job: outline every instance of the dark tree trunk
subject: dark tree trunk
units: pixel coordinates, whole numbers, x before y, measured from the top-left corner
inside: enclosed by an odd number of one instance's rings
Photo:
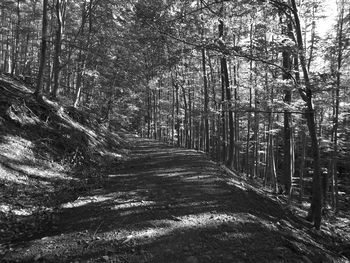
[[[342,1],[341,5],[340,15],[338,23],[338,28],[337,51],[337,69],[336,79],[335,102],[334,116],[333,131],[333,146],[332,161],[333,193],[332,195],[335,197],[331,198],[334,200],[333,205],[335,211],[339,213],[338,186],[338,174],[337,170],[338,148],[338,137],[339,115],[340,94],[341,76],[341,71],[343,56],[343,34],[344,12],[344,1]]]
[[[61,71],[60,67],[61,47],[62,35],[62,31],[63,25],[62,27],[63,19],[61,7],[62,3],[60,2],[63,0],[56,0],[56,4],[55,8],[56,14],[57,26],[55,34],[55,52],[53,64],[53,76],[54,80],[52,94],[51,94],[53,98],[57,98],[59,87],[60,71]]]
[[[210,147],[209,131],[208,108],[208,103],[209,99],[208,94],[208,85],[206,69],[206,61],[205,50],[203,47],[202,52],[202,65],[203,75],[204,95],[204,130],[205,152],[209,153]]]
[[[38,97],[42,97],[43,85],[43,77],[46,59],[47,38],[47,12],[48,0],[43,0],[43,8],[42,29],[42,35],[40,53],[40,58],[39,71],[37,79],[35,95]]]
[[[226,161],[226,141],[225,144],[223,157],[223,161],[231,168],[233,162],[234,144],[234,126],[232,108],[230,84],[228,70],[226,57],[223,55],[220,61],[221,63],[221,76],[222,82],[223,104],[223,108],[227,108],[228,116],[229,139],[228,155],[228,159]],[[223,40],[224,34],[224,24],[223,20],[219,20],[219,38]],[[224,118],[223,119],[223,136],[225,142],[226,140],[226,135],[225,114],[223,114]],[[227,101],[224,100],[225,96]]]
[[[20,32],[21,21],[20,12],[20,0],[17,0],[17,22],[15,30],[15,44],[12,50],[13,54],[12,58],[11,75],[13,75],[16,73],[18,56],[19,50]]]
[[[297,39],[298,50],[300,63],[303,73],[305,85],[305,89],[299,87],[299,92],[306,104],[306,112],[305,112],[307,123],[308,128],[311,141],[311,145],[313,154],[314,166],[312,193],[312,199],[308,217],[309,220],[314,222],[315,229],[320,229],[322,217],[322,199],[321,182],[320,155],[319,144],[316,131],[315,114],[312,101],[312,89],[310,81],[309,74],[307,67],[305,55],[305,50],[303,42],[300,23],[298,11],[295,0],[291,0],[292,5],[292,9],[295,22],[295,27]]]

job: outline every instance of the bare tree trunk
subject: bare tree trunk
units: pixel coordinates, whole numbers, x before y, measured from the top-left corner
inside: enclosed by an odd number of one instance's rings
[[[13,54],[11,70],[11,75],[14,75],[16,72],[18,56],[19,51],[20,31],[21,22],[20,9],[20,0],[17,0],[17,22],[15,30],[15,37],[14,42],[15,42],[14,46],[12,50]]]
[[[315,14],[317,7],[315,6],[313,6],[312,11],[312,19],[311,36],[311,44],[309,48],[310,50],[308,62],[307,68],[309,72],[310,69],[310,67],[313,57],[313,53],[315,46],[315,39],[316,35],[315,30],[316,29]]]
[[[53,98],[57,98],[59,87],[61,64],[60,59],[61,61],[61,53],[62,37],[64,24],[64,20],[65,10],[66,0],[56,0],[56,8],[55,6],[56,12],[57,26],[55,34],[56,35],[55,42],[55,52],[53,66],[54,80],[52,94],[51,94]]]
[[[304,175],[305,169],[306,151],[307,142],[306,139],[306,134],[303,126],[301,131],[302,139],[301,137],[302,142],[301,157],[299,173],[299,180],[300,188],[299,197],[300,203],[302,203],[304,194]]]
[[[157,124],[158,120],[157,115],[157,93],[155,89],[151,91],[153,91],[153,138],[156,139],[157,139]]]
[[[180,119],[179,112],[180,108],[179,103],[179,88],[177,83],[175,83],[175,92],[176,110],[176,122],[177,140],[177,146],[179,147],[181,146],[181,142],[180,125]]]
[[[42,37],[41,41],[40,58],[39,71],[37,79],[35,95],[38,97],[42,97],[43,85],[43,76],[46,59],[47,38],[47,12],[48,0],[43,0],[43,8],[42,29]]]
[[[83,73],[85,66],[85,59],[83,55],[81,50],[79,51],[78,62],[78,68],[76,86],[76,90],[75,97],[73,105],[74,108],[77,108],[79,104],[80,99],[83,86]]]
[[[302,34],[297,6],[295,0],[291,0],[292,6],[292,10],[295,22],[295,27],[297,39],[298,50],[300,63],[303,73],[305,85],[305,89],[299,87],[299,92],[303,100],[305,101],[307,109],[306,110],[306,116],[307,124],[309,132],[313,154],[314,165],[313,182],[313,186],[311,206],[309,212],[308,219],[314,222],[315,229],[320,229],[322,217],[321,211],[322,209],[322,201],[321,180],[320,161],[320,157],[319,144],[316,131],[315,114],[312,101],[312,89],[310,81],[309,74],[307,67],[305,55],[305,49],[303,43]]]
[[[172,89],[172,135],[170,136],[172,136],[171,140],[172,138],[172,145],[174,145],[174,141],[175,127],[175,86],[172,74],[171,73]]]
[[[240,167],[240,162],[239,164],[240,156],[240,150],[238,145],[239,137],[239,122],[238,103],[238,79],[237,81],[238,75],[238,67],[236,61],[234,63],[233,71],[233,75],[234,95],[234,122],[234,140],[235,142],[234,167],[236,171],[239,171]]]
[[[205,50],[203,47],[202,52],[202,67],[203,73],[204,101],[204,136],[205,152],[208,153],[209,153],[210,149],[210,141],[209,127],[208,112],[209,114],[208,107],[208,103],[209,99],[208,94],[208,85],[206,69],[206,61]]]
[[[229,139],[228,158],[226,161],[226,143],[224,149],[223,160],[230,168],[233,162],[234,144],[234,134],[233,117],[231,103],[232,97],[231,99],[231,94],[227,64],[226,56],[221,57],[221,71],[222,85],[223,99],[226,95],[226,103],[223,103],[223,108],[227,108],[228,116],[228,123]],[[219,38],[223,40],[224,34],[224,23],[221,18],[219,21]],[[225,132],[226,127],[225,123],[226,121],[225,114],[223,114],[223,137],[226,142],[226,131]],[[222,101],[225,102],[225,100]]]
[[[212,142],[212,156],[213,156],[215,160],[219,160],[218,157],[219,154],[218,151],[219,140],[218,139],[220,135],[218,130],[218,123],[216,119],[215,114],[211,120],[212,134],[211,144]],[[212,99],[213,104],[213,108],[216,112],[218,110],[215,86],[215,82],[213,65],[212,65],[210,56],[209,55],[209,50],[208,53],[208,63],[210,70],[210,82],[209,86],[211,87]]]
[[[184,137],[185,143],[185,147],[188,147],[188,115],[188,105],[186,95],[185,87],[182,85],[181,84],[182,96],[183,94],[185,116],[184,117],[184,127],[185,139]]]
[[[192,145],[193,137],[193,117],[192,96],[192,92],[190,82],[189,84],[189,90],[188,99],[189,119],[189,143],[188,148],[193,148],[193,143]]]
[[[293,168],[294,164],[292,160],[293,159],[292,148],[293,147],[292,143],[291,116],[289,109],[285,109],[284,112],[284,161],[283,159],[284,167],[284,171],[283,175],[285,191],[288,195],[289,202],[291,201],[292,193],[292,188]],[[282,53],[282,64],[283,68],[282,79],[287,80],[291,79],[292,61],[292,56],[291,51],[289,47],[285,47]],[[293,38],[292,26],[291,22],[287,16],[286,21],[286,25],[283,21],[282,16],[280,19],[282,27],[282,34],[288,37]],[[284,89],[284,97],[283,101],[288,105],[291,103],[292,97],[292,93],[288,83]]]
[[[338,137],[339,115],[340,94],[341,78],[340,80],[341,74],[340,70],[342,66],[343,54],[343,34],[344,12],[344,0],[342,0],[340,4],[340,15],[338,23],[338,43],[337,47],[338,51],[337,58],[337,68],[335,98],[335,113],[333,125],[333,142],[332,165],[332,176],[333,180],[332,180],[334,187],[333,186],[334,192],[334,203],[333,207],[336,212],[339,212],[338,184],[337,160],[338,156]]]

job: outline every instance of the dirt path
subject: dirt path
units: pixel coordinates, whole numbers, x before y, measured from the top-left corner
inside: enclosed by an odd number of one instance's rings
[[[69,262],[184,262],[191,263],[214,262],[332,262],[328,251],[319,243],[315,242],[317,235],[295,219],[276,204],[252,191],[246,189],[238,182],[230,181],[217,164],[210,161],[202,154],[195,151],[173,148],[161,143],[139,139],[133,153],[133,158],[121,166],[108,166],[103,183],[87,195],[81,196],[73,202],[62,205],[62,210],[58,216],[56,229],[49,235],[40,237],[20,245],[7,256],[8,261]]]

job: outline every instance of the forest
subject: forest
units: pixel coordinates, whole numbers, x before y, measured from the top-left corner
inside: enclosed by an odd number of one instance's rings
[[[312,0],[108,0],[2,0],[0,4],[0,60],[1,86],[6,76],[33,90],[33,98],[43,110],[48,105],[60,105],[79,121],[93,119],[95,127],[104,127],[106,133],[122,131],[150,141],[163,143],[176,149],[192,149],[213,161],[230,174],[283,202],[289,208],[294,207],[315,231],[323,228],[323,221],[332,216],[349,215],[350,185],[350,90],[350,3],[345,0],[329,1]],[[76,160],[81,138],[78,134],[72,141],[71,157]],[[32,111],[43,120],[45,115],[37,107]],[[150,154],[149,164],[156,155]],[[1,98],[2,104],[9,98]],[[198,262],[193,258],[187,262]]]

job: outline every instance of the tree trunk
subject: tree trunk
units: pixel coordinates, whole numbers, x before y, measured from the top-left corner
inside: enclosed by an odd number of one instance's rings
[[[295,27],[297,39],[298,52],[299,56],[300,63],[303,73],[305,85],[305,89],[299,87],[299,92],[306,104],[306,112],[305,112],[311,143],[313,155],[314,165],[313,181],[312,192],[312,199],[308,217],[309,220],[314,222],[315,229],[320,229],[322,218],[322,200],[320,164],[320,157],[319,144],[316,131],[315,114],[312,101],[312,89],[310,81],[309,74],[307,67],[305,55],[305,48],[304,48],[298,11],[295,0],[291,0],[292,5],[292,9],[295,22]]]
[[[313,6],[312,11],[312,18],[311,35],[311,44],[309,48],[310,50],[308,62],[307,66],[308,72],[310,69],[311,64],[313,57],[313,53],[315,46],[315,39],[316,35],[315,30],[316,29],[315,14],[317,7],[315,6]]]
[[[14,42],[15,42],[14,46],[12,50],[13,54],[11,70],[11,75],[14,75],[16,72],[17,64],[19,49],[20,28],[21,24],[20,9],[20,0],[17,0],[17,22],[15,30],[15,37]]]
[[[179,112],[180,108],[179,103],[179,88],[177,83],[175,83],[175,92],[176,110],[176,122],[177,140],[177,146],[179,147],[181,146],[180,125],[180,121]]]
[[[231,100],[231,94],[229,78],[228,70],[227,65],[227,61],[225,56],[222,56],[221,60],[221,72],[223,100],[223,108],[227,108],[228,116],[229,141],[228,158],[226,162],[226,142],[224,148],[223,160],[230,168],[233,162],[234,144],[234,129],[232,109]],[[223,40],[224,34],[224,22],[220,18],[219,23],[219,38]],[[223,137],[225,142],[226,140],[226,127],[225,123],[226,123],[225,113],[223,110]],[[226,104],[225,101],[225,95],[226,97]]]
[[[184,137],[185,143],[185,147],[188,147],[189,143],[188,142],[188,105],[186,95],[185,87],[182,85],[181,84],[182,96],[183,94],[185,116],[184,117],[184,131],[185,135]]]
[[[301,134],[302,138],[301,139],[302,143],[301,150],[301,158],[299,172],[299,183],[300,188],[299,197],[300,203],[302,203],[304,194],[304,176],[305,168],[306,152],[306,148],[307,144],[306,135],[304,128],[305,127],[302,127]]]
[[[234,167],[236,171],[240,171],[240,166],[239,162],[240,158],[240,149],[238,145],[239,139],[240,139],[239,134],[239,122],[238,103],[238,79],[237,81],[238,75],[238,66],[235,60],[233,70],[233,75],[234,95],[234,121],[234,125],[235,129],[234,132],[235,150]]]
[[[208,94],[208,85],[206,69],[206,61],[205,50],[203,47],[202,52],[202,67],[203,73],[204,101],[204,136],[205,152],[208,153],[209,153],[210,149],[210,141],[209,137],[210,135],[209,133],[208,106],[209,99]]]
[[[341,71],[343,56],[343,34],[344,12],[344,0],[342,0],[340,4],[341,6],[340,15],[338,23],[338,37],[337,42],[338,40],[337,47],[338,51],[337,58],[337,68],[335,98],[335,108],[334,113],[335,111],[333,126],[333,142],[332,165],[332,175],[333,180],[332,180],[334,187],[333,186],[334,192],[334,203],[333,207],[336,212],[339,212],[338,188],[338,173],[337,169],[338,149],[338,137],[339,115],[340,94],[341,78]]]
[[[175,128],[175,86],[172,74],[171,73],[172,90],[172,131],[171,135],[172,145],[174,145],[175,141],[174,142]]]
[[[292,141],[291,118],[291,114],[289,109],[285,109],[284,112],[284,157],[283,161],[284,165],[284,171],[283,175],[285,191],[288,195],[289,202],[291,201],[292,191],[293,166],[294,166],[293,160],[293,156],[292,152],[293,146],[291,142]],[[282,64],[283,68],[282,79],[285,80],[291,80],[292,60],[292,56],[291,51],[289,47],[284,47],[282,54]],[[292,39],[293,39],[292,26],[291,22],[287,17],[287,24],[285,27],[281,16],[282,34]],[[284,102],[288,105],[290,105],[292,98],[292,94],[291,89],[287,84],[284,90]]]
[[[155,88],[153,91],[152,89],[153,93],[153,138],[156,139],[157,139],[157,126],[158,122],[157,109],[157,93]]]
[[[46,58],[47,38],[47,12],[48,0],[43,0],[43,8],[42,29],[42,35],[40,53],[39,58],[40,56],[39,72],[37,78],[36,89],[35,94],[38,98],[42,96],[43,86],[43,75],[45,66]]]
[[[188,115],[189,121],[189,144],[188,148],[193,148],[193,143],[192,145],[193,137],[193,114],[192,109],[193,111],[192,102],[192,92],[190,83],[188,83],[190,88],[189,87],[188,102],[189,117]]]
[[[56,0],[55,8],[56,14],[56,18],[57,22],[55,36],[55,52],[53,64],[53,75],[54,80],[52,94],[51,94],[53,98],[57,98],[59,88],[59,84],[61,67],[60,63],[61,53],[62,32],[63,30],[63,12],[62,8],[65,0]]]

